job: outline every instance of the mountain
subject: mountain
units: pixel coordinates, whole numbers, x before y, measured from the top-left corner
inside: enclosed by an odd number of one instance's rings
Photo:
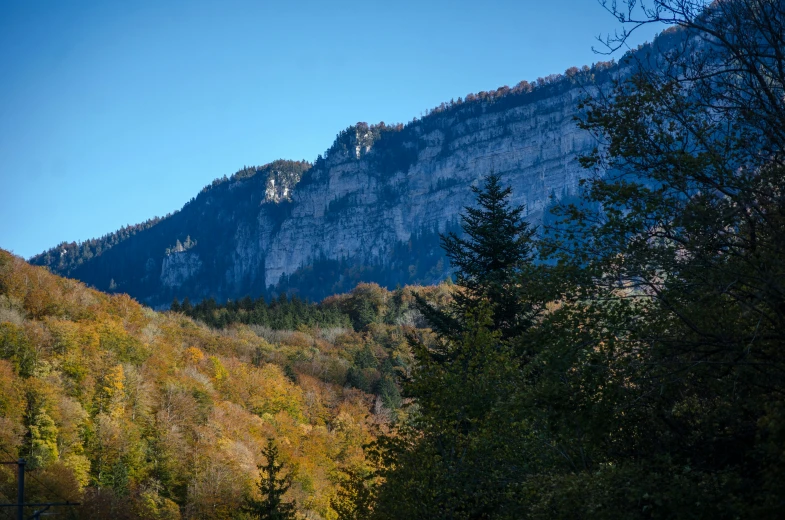
[[[229,178],[217,179],[177,212],[82,244],[64,243],[29,260],[33,263],[110,292],[125,292],[152,306],[166,306],[174,297],[198,300],[210,296],[219,301],[286,291],[313,300],[350,289],[363,280],[389,287],[406,284],[438,282],[448,274],[449,266],[439,244],[439,233],[459,228],[458,214],[472,200],[469,188],[494,169],[513,190],[513,203],[526,205],[528,221],[540,225],[550,204],[575,194],[580,179],[587,175],[576,159],[597,145],[589,134],[578,129],[574,120],[581,100],[599,89],[609,89],[613,78],[627,72],[615,62],[604,62],[536,80],[473,95],[443,104],[405,125],[357,124],[339,133],[331,147],[312,164],[280,160],[261,167],[244,168]],[[638,58],[651,52],[652,44],[629,54]],[[674,38],[666,35],[654,40],[661,42]]]

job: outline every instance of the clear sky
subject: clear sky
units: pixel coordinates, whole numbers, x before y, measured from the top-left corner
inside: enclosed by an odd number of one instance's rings
[[[244,165],[260,165],[279,158],[312,160],[329,147],[339,131],[359,121],[395,123],[408,121],[445,100],[546,75],[608,58],[592,53],[595,37],[618,29],[618,23],[594,0],[494,0],[238,1],[0,0],[0,246],[26,258],[64,241],[86,240],[179,208],[214,178],[232,174]],[[654,27],[636,36],[634,44],[652,39]]]

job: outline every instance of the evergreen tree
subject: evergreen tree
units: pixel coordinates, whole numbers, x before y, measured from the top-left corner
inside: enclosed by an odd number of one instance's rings
[[[535,299],[527,286],[538,268],[534,264],[534,229],[521,217],[525,210],[524,206],[512,206],[509,200],[511,188],[502,186],[500,174],[491,172],[486,178],[482,188],[471,187],[476,196],[477,207],[466,207],[461,219],[465,238],[452,232],[442,236],[442,246],[456,271],[456,284],[462,288],[454,293],[454,304],[448,310],[439,310],[418,298],[418,306],[437,333],[445,337],[457,338],[464,328],[463,323],[465,314],[475,308],[481,300],[490,303],[494,329],[499,330],[504,339],[512,338],[528,328],[542,309],[542,304]]]
[[[279,462],[279,450],[271,437],[262,452],[267,462],[259,467],[260,473],[260,481],[257,485],[261,498],[250,497],[246,498],[244,508],[253,518],[261,520],[292,520],[296,518],[294,502],[284,502],[283,497],[291,485],[290,475],[282,476],[283,463]]]
[[[583,283],[572,288],[529,335],[529,341],[545,345],[530,365],[537,368],[537,380],[517,400],[521,407],[514,413],[538,426],[532,433],[558,454],[517,490],[528,516],[555,518],[776,518],[782,515],[785,470],[782,443],[785,420],[785,200],[782,189],[785,183],[785,63],[780,49],[785,48],[785,4],[780,0],[738,0],[712,3],[665,0],[642,16],[646,23],[672,22],[686,29],[671,32],[673,49],[651,68],[647,57],[637,74],[621,79],[615,92],[586,102],[582,124],[603,146],[581,161],[601,174],[586,180],[583,202],[559,209],[569,219],[553,249],[566,268],[580,272]],[[637,15],[637,2],[618,2],[622,20]],[[641,19],[629,20],[630,26],[641,27]]]
[[[180,312],[181,310],[181,306],[177,298],[175,297],[172,302],[170,308],[171,312]]]
[[[492,322],[488,305],[481,303],[475,311],[468,312],[465,318],[465,329],[460,339],[447,341],[448,354],[445,361],[435,360],[428,349],[421,345],[416,345],[417,368],[405,388],[408,396],[415,399],[417,407],[408,409],[410,416],[394,435],[383,437],[380,442],[384,483],[379,490],[373,518],[380,520],[407,518],[473,519],[478,518],[499,518],[511,496],[507,487],[526,464],[519,459],[525,457],[509,439],[506,429],[513,421],[504,412],[506,399],[515,391],[517,370],[509,345],[500,341],[499,332],[491,330]]]
[[[514,426],[511,434],[508,425],[515,424],[507,412],[509,400],[520,381],[522,358],[517,357],[511,340],[527,330],[543,307],[530,289],[541,269],[534,265],[533,230],[522,220],[523,206],[513,207],[509,204],[510,188],[503,188],[498,174],[490,173],[482,188],[472,188],[477,196],[477,208],[467,208],[462,218],[465,238],[450,233],[442,237],[442,245],[456,270],[457,290],[452,304],[445,310],[434,308],[419,298],[417,304],[439,337],[439,342],[411,341],[417,364],[404,390],[418,405],[396,436],[382,439],[386,471],[373,517],[380,519],[437,517],[453,519],[498,518],[508,506],[510,495],[508,485],[516,480],[526,463]]]
[[[363,520],[369,518],[375,501],[374,473],[363,468],[349,468],[344,470],[336,496],[331,501],[331,506],[338,516],[338,520]]]
[[[615,93],[586,102],[583,125],[605,145],[581,162],[603,173],[586,181],[583,201],[558,209],[566,219],[549,248],[555,264],[545,273],[562,287],[549,310],[535,320],[505,320],[505,279],[523,303],[537,301],[520,291],[526,270],[508,278],[503,263],[485,255],[504,236],[504,225],[485,226],[493,205],[483,205],[463,219],[468,238],[445,240],[464,290],[449,313],[425,308],[443,342],[436,351],[424,341],[414,342],[417,365],[405,389],[417,404],[395,437],[384,438],[383,482],[373,518],[517,519],[522,518],[780,518],[785,487],[785,348],[785,96],[784,42],[785,4],[780,0],[711,2],[665,1],[642,13],[652,22],[679,24],[691,31],[669,33],[675,50],[651,68],[652,60],[636,75],[624,77]],[[625,1],[631,17],[641,6]],[[536,347],[523,355],[521,344]]]
[[[239,301],[239,308],[240,308],[247,311],[251,311],[254,307],[254,303],[250,296],[246,296],[240,300]]]

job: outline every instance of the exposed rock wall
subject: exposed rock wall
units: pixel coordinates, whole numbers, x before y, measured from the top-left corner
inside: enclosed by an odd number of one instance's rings
[[[255,256],[264,262],[265,285],[276,284],[282,275],[288,275],[315,258],[341,259],[345,257],[358,258],[365,262],[384,263],[393,243],[407,241],[414,230],[435,228],[442,232],[474,197],[468,188],[492,170],[502,173],[504,183],[512,185],[514,202],[526,205],[530,222],[538,223],[551,197],[574,192],[580,177],[585,174],[575,158],[590,151],[594,145],[592,137],[577,128],[573,119],[578,100],[587,93],[577,85],[566,92],[504,111],[481,113],[463,120],[460,113],[443,118],[436,129],[413,128],[411,140],[403,145],[419,149],[416,162],[407,169],[386,176],[374,171],[373,146],[359,158],[353,153],[332,154],[321,168],[310,170],[313,181],[294,190],[292,214],[274,234],[267,233],[268,225],[260,224],[258,237],[238,236],[237,260]],[[344,199],[350,203],[331,211],[331,203]]]
[[[81,279],[105,291],[113,279],[117,289],[154,306],[166,305],[174,296],[195,301],[210,295],[220,300],[261,294],[285,281],[282,287],[316,299],[329,293],[329,287],[349,288],[342,285],[347,272],[354,273],[353,281],[375,281],[388,285],[413,282],[430,283],[446,275],[449,266],[438,258],[438,232],[457,228],[460,212],[474,200],[470,189],[492,170],[501,173],[504,182],[512,187],[514,203],[527,205],[527,219],[536,225],[553,199],[575,192],[583,171],[576,158],[594,148],[592,137],[577,128],[574,118],[579,100],[588,94],[578,82],[565,78],[534,90],[492,100],[466,102],[398,128],[372,127],[361,123],[341,133],[331,149],[301,176],[266,167],[216,182],[178,212],[65,270],[55,262],[61,256],[56,249],[31,261],[49,265],[54,271]],[[340,266],[310,279],[291,282],[291,278],[319,263]],[[184,252],[172,245],[187,238],[197,244]],[[417,242],[414,237],[430,234],[437,238]],[[430,255],[429,263],[419,265],[418,256]]]
[[[604,64],[537,82],[536,88],[503,89],[440,108],[420,120],[394,127],[357,125],[339,133],[335,143],[312,165],[281,160],[261,168],[244,169],[230,179],[217,180],[176,214],[133,228],[133,232],[97,245],[89,255],[79,256],[79,246],[62,245],[31,260],[35,263],[49,265],[54,271],[81,279],[103,290],[114,279],[118,291],[124,291],[151,305],[167,305],[173,296],[195,300],[210,296],[220,300],[287,290],[315,299],[360,281],[375,281],[390,286],[400,283],[431,283],[446,275],[448,269],[438,243],[438,233],[458,227],[461,210],[474,201],[470,188],[493,170],[501,174],[504,183],[512,186],[513,202],[527,206],[526,219],[539,225],[548,206],[565,195],[573,195],[586,171],[579,166],[578,157],[591,151],[597,143],[575,123],[579,102],[596,89],[608,89],[612,78],[627,73],[616,65]],[[174,252],[171,245],[187,239],[196,245],[186,251]]]
[[[198,275],[203,264],[196,253],[188,251],[181,251],[168,254],[163,259],[163,264],[161,272],[160,281],[164,287],[179,287],[186,281]]]

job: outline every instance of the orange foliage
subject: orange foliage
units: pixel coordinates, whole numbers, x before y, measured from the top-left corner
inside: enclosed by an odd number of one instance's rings
[[[153,313],[126,295],[105,295],[72,280],[62,279],[0,249],[0,300],[14,320],[0,323],[0,446],[14,455],[28,456],[31,421],[37,420],[42,443],[53,442],[55,459],[36,471],[37,476],[57,487],[64,496],[54,497],[44,488],[31,488],[28,500],[84,500],[82,513],[92,518],[107,518],[110,507],[158,518],[230,518],[257,476],[260,451],[269,436],[278,439],[284,461],[294,474],[295,483],[289,493],[305,516],[335,518],[330,506],[338,469],[364,461],[363,445],[374,438],[373,398],[357,389],[343,388],[354,351],[368,344],[369,336],[352,332],[327,339],[317,330],[303,330],[283,335],[281,343],[271,344],[243,325],[216,332],[181,315]],[[388,294],[376,285],[356,289],[382,307]],[[13,477],[0,474],[0,495],[13,496]],[[26,412],[31,406],[40,411],[33,417]]]

